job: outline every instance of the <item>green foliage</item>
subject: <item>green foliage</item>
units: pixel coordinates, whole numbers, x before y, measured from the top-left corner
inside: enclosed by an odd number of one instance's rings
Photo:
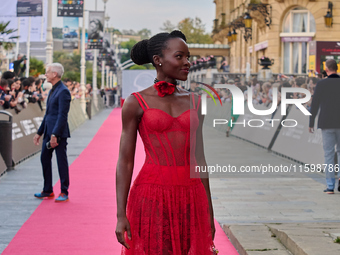
[[[80,62],[81,56],[78,54],[68,53],[60,51],[56,51],[53,55],[53,62],[57,62],[63,65],[64,66],[64,70],[68,72],[79,72],[80,70]]]
[[[81,55],[72,53],[68,53],[60,51],[56,51],[53,55],[53,61],[56,62],[61,63],[64,67],[65,72],[63,76],[63,79],[71,79],[69,80],[80,82],[80,65]],[[86,83],[88,83],[92,84],[93,75],[92,70],[93,70],[93,66],[91,62],[86,62]],[[97,72],[97,87],[100,88],[101,86],[101,72]]]
[[[10,22],[0,22],[0,46],[4,47],[5,50],[9,50],[13,48],[14,42],[13,40],[19,38],[18,36],[9,36],[7,40],[5,41],[4,37],[6,37],[11,34],[17,31],[17,29],[8,29],[8,26]]]
[[[138,65],[134,65],[126,69],[131,70],[155,70],[155,67],[150,63],[151,64]]]
[[[121,63],[123,63],[128,60],[130,59],[130,55],[132,47],[138,42],[132,39],[131,39],[127,42],[122,42],[121,45],[122,48],[128,49],[128,53],[122,55],[121,59]]]
[[[149,70],[155,70],[155,68],[151,63],[149,64],[142,65],[144,66]]]
[[[111,27],[110,28],[106,28],[108,33],[111,33],[121,35],[122,34],[118,29]]]
[[[130,67],[129,70],[147,70],[147,68],[143,65],[134,65]]]
[[[86,67],[86,83],[93,84],[93,71],[92,73],[93,68],[93,64],[89,62],[87,62]],[[101,72],[97,72],[97,88],[100,89],[101,87]]]
[[[123,35],[136,35],[136,32],[132,29],[128,29],[130,30],[123,30],[121,31]]]
[[[52,29],[53,38],[56,39],[63,39],[63,37],[62,28],[54,27]]]
[[[186,36],[187,40],[187,43],[197,43],[208,44],[213,43],[212,39],[209,34],[205,34],[205,27],[201,20],[197,16],[195,19],[187,18],[186,18],[179,22],[178,27],[178,29],[182,31]]]
[[[151,30],[145,28],[137,32],[137,35],[141,36],[141,39],[143,39],[141,40],[148,39],[151,37]]]
[[[213,43],[213,41],[209,34],[205,33],[205,26],[202,22],[200,18],[196,17],[195,19],[190,18],[186,18],[179,22],[177,26],[172,24],[169,20],[165,21],[162,28],[160,28],[162,31],[169,32],[169,33],[176,29],[182,31],[185,35],[187,39],[187,43],[195,43],[208,44]]]
[[[122,42],[121,45],[122,48],[126,48],[130,50],[131,50],[133,46],[138,42],[132,39],[130,39],[130,40],[126,42]]]
[[[163,27],[159,29],[167,32],[171,32],[176,29],[176,28],[180,30],[185,34],[187,39],[187,43],[194,43],[209,44],[213,43],[213,41],[209,34],[205,32],[205,26],[202,22],[200,18],[197,17],[193,19],[191,18],[186,18],[179,22],[177,26],[172,24],[168,19],[163,23]],[[128,53],[121,55],[121,64],[130,59],[130,55],[132,47],[137,43],[135,40],[131,39],[127,42],[123,42],[120,44],[122,48],[128,49]],[[135,31],[131,30],[122,30],[122,34],[133,35],[137,35],[141,36],[141,40],[150,38],[152,32],[148,29],[144,28],[136,33]],[[133,66],[128,69],[143,69],[145,68]],[[144,66],[148,69],[155,69],[151,64],[148,66]]]
[[[176,29],[176,25],[174,25],[170,22],[172,21],[167,20],[163,23],[163,27],[160,28],[161,30],[169,33]]]
[[[63,76],[62,78],[63,80],[66,79],[71,79],[69,80],[80,82],[80,72],[70,71],[66,71]]]
[[[30,58],[30,68],[29,72],[30,76],[37,77],[41,74],[45,74],[45,69],[44,62],[35,58]]]

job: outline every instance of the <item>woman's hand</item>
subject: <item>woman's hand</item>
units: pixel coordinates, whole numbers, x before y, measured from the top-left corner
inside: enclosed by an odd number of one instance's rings
[[[117,222],[116,231],[115,231],[118,242],[120,243],[128,249],[130,249],[130,246],[127,244],[124,235],[126,230],[129,241],[130,240],[132,240],[131,230],[130,228],[130,224],[126,216],[125,217],[121,217],[117,218]]]

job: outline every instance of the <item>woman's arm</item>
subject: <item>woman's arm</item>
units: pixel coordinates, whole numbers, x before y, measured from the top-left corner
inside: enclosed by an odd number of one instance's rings
[[[130,248],[126,242],[124,236],[126,230],[130,240],[132,238],[129,223],[126,216],[126,211],[127,199],[130,188],[134,164],[134,159],[136,144],[138,124],[139,124],[139,119],[143,113],[141,108],[138,103],[137,99],[131,94],[125,101],[122,110],[122,130],[120,143],[119,156],[116,171],[116,188],[117,210],[117,218],[116,235],[119,242],[127,248]]]
[[[203,135],[202,132],[204,119],[204,115],[201,115],[201,108],[199,104],[198,108],[199,124],[198,128],[196,132],[196,143],[195,154],[198,166],[202,167],[206,167],[207,165],[205,158],[204,151]],[[200,173],[201,176],[201,180],[205,188],[206,194],[208,199],[210,215],[210,221],[211,225],[212,237],[214,240],[215,232],[214,216],[210,190],[209,177],[209,173],[207,172],[205,173]],[[194,100],[197,101],[199,100]]]

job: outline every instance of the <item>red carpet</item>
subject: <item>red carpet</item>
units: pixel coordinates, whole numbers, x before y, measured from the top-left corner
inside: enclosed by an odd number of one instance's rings
[[[51,200],[44,200],[21,228],[2,254],[7,255],[96,255],[120,255],[121,246],[116,240],[115,234],[116,216],[115,177],[115,170],[118,157],[119,144],[121,129],[121,109],[114,109],[88,146],[74,162],[70,167],[70,202],[58,204]],[[238,254],[225,235],[223,231],[216,222],[217,232],[215,240],[215,244],[220,251],[219,255],[234,255]],[[145,154],[140,138],[137,144],[135,161],[135,169],[140,169],[144,161]],[[55,195],[59,194],[60,186],[59,181],[54,188]]]

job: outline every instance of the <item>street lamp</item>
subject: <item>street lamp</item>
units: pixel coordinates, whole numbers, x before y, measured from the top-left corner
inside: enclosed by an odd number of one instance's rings
[[[245,13],[244,20],[245,29],[246,28],[251,28],[252,26],[252,19],[250,15],[248,14],[250,13]]]
[[[233,31],[231,34],[232,35],[232,39],[235,43],[237,39],[237,34],[234,28]]]
[[[233,41],[231,32],[229,31],[227,35],[228,43],[231,43]]]
[[[332,10],[333,6],[332,2],[329,1],[328,4],[328,10],[326,15],[324,16],[325,22],[326,27],[332,27],[333,21]]]
[[[248,41],[248,39],[252,39],[252,19],[250,15],[248,14],[250,13],[245,13],[244,19],[243,20],[245,29],[245,33],[244,38],[247,43]]]

